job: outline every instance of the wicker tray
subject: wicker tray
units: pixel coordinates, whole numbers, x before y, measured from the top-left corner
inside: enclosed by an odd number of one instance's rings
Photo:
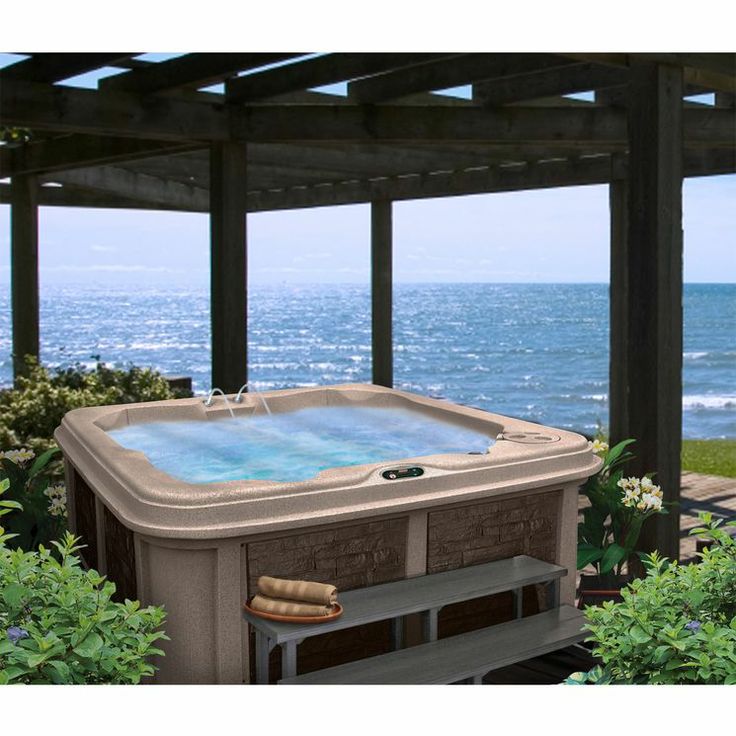
[[[265,619],[279,622],[300,624],[325,623],[334,620],[343,614],[343,608],[340,603],[333,604],[333,612],[327,615],[321,616],[290,616],[274,614],[256,610],[250,607],[248,600],[243,606],[244,610],[254,616]]]

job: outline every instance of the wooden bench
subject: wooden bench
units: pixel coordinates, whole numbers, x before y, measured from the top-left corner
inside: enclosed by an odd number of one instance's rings
[[[464,681],[480,684],[484,675],[492,670],[532,658],[564,647],[579,641],[586,636],[582,629],[584,614],[567,604],[549,611],[463,634],[318,671],[280,680],[280,684],[446,684]]]
[[[524,555],[441,573],[426,575],[350,591],[339,596],[345,612],[338,619],[320,624],[290,624],[271,621],[244,612],[245,619],[254,627],[256,635],[256,683],[269,683],[269,653],[276,645],[282,648],[282,681],[303,682],[296,674],[297,647],[305,638],[384,620],[392,620],[393,648],[398,650],[402,641],[402,616],[422,613],[425,642],[440,644],[451,639],[436,642],[439,611],[447,605],[508,591],[514,592],[516,625],[533,619],[521,619],[522,590],[525,586],[544,583],[548,585],[548,608],[559,609],[559,579],[568,574],[565,568]],[[374,658],[361,660],[340,667],[360,667],[373,660],[405,652],[411,652],[427,644]],[[330,668],[302,677],[328,676],[339,668]],[[565,646],[570,643],[566,638],[569,631],[565,628],[562,642],[546,651]],[[585,636],[578,630],[577,642]]]

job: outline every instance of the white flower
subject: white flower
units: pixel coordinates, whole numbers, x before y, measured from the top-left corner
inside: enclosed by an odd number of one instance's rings
[[[49,499],[48,511],[51,516],[66,516],[66,507],[67,497],[65,485],[61,483],[50,486],[45,489],[44,493]]]
[[[605,454],[609,449],[609,445],[605,442],[596,438],[592,443],[592,452],[595,454]]]
[[[35,457],[35,453],[29,449],[24,448],[17,450],[11,450],[0,452],[0,459],[5,458],[17,465],[22,465]]]

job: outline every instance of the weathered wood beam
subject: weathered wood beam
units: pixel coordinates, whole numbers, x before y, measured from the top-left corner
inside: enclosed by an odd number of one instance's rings
[[[599,108],[530,109],[519,107],[509,107],[493,109],[384,106],[339,107],[332,109],[303,106],[297,114],[286,106],[243,108],[241,115],[230,120],[233,137],[254,141],[301,141],[382,142],[423,141],[544,143],[566,145],[572,142],[616,142],[625,140],[625,115],[622,111]],[[734,125],[736,118],[730,110],[686,110],[684,120],[687,141],[694,144],[729,145],[734,144]]]
[[[626,176],[627,162],[624,156],[599,155],[567,160],[548,160],[543,162],[482,167],[451,172],[441,172],[390,177],[379,177],[369,180],[332,183],[317,186],[285,188],[281,191],[250,191],[248,202],[250,212],[362,203],[379,199],[405,200],[570,186],[605,184]],[[713,152],[709,155],[699,152],[688,153],[686,157],[686,176],[701,176],[736,172],[736,156],[733,150]]]
[[[405,67],[442,56],[435,54],[380,53],[334,53],[290,64],[287,69],[282,67],[231,79],[226,82],[226,97],[229,102],[248,102],[265,99],[277,95],[305,90],[311,88],[352,79],[392,69]]]
[[[0,124],[18,125],[35,129],[108,136],[117,136],[185,142],[223,140],[229,138],[229,114],[221,105],[196,103],[158,96],[143,99],[130,93],[104,93],[93,90],[39,84],[14,80],[3,81],[0,85]]]
[[[12,349],[14,377],[25,374],[24,356],[39,357],[39,287],[38,264],[38,208],[37,197],[38,183],[35,177],[30,176],[26,177],[18,176],[11,181],[11,241],[10,245],[11,271]]]
[[[166,203],[155,203],[136,200],[99,190],[82,189],[71,185],[65,185],[58,187],[41,186],[37,193],[38,206],[63,207],[76,207],[110,209],[135,209],[165,211],[198,211],[187,208],[183,209]],[[11,185],[6,183],[0,183],[0,204],[11,204]]]
[[[340,141],[345,142],[381,141],[386,142],[414,141],[543,142],[551,145],[578,142],[625,141],[625,114],[622,110],[599,108],[541,109],[514,107],[496,109],[408,106],[311,106],[267,105],[238,108],[197,103],[156,96],[143,99],[124,93],[108,93],[11,81],[0,86],[0,123],[40,129],[192,142],[203,141],[246,140],[252,142]],[[685,110],[684,120],[686,140],[692,144],[733,145],[736,114],[730,109]]]
[[[37,142],[32,142],[18,148],[0,148],[0,178],[31,173],[42,173],[107,164],[123,161],[134,161],[153,156],[158,156],[201,148],[202,144],[174,143],[131,138],[107,137],[103,138],[73,134],[64,134],[57,137]]]
[[[473,99],[479,104],[486,106],[494,106],[558,95],[563,95],[616,86],[626,83],[628,75],[626,70],[587,63],[547,69],[538,72],[500,79],[478,82],[473,85]]]
[[[663,489],[665,502],[679,502],[682,428],[683,263],[682,214],[683,148],[682,68],[643,62],[633,64],[628,108],[630,148],[628,170],[627,242],[616,254],[627,259],[616,269],[624,269],[623,285],[626,290],[624,314],[617,315],[626,322],[614,328],[626,345],[624,355],[613,356],[625,388],[616,399],[625,401],[625,408],[611,404],[611,414],[622,413],[613,423],[623,435],[611,438],[615,442],[625,437],[636,437],[635,455],[630,472],[639,476],[655,470],[657,483]],[[680,509],[674,504],[667,515],[657,515],[644,525],[640,549],[657,551],[673,560],[679,556]]]
[[[352,82],[348,86],[349,98],[360,103],[375,103],[416,93],[443,89],[467,84],[480,80],[504,77],[536,71],[555,66],[570,66],[571,62],[562,57],[550,54],[481,54],[461,54],[449,60],[445,59]]]
[[[85,169],[80,169],[46,175],[44,179],[77,187],[105,192],[136,201],[158,204],[183,210],[198,211],[207,211],[209,204],[209,192],[202,188],[127,170],[121,167],[104,166]]]
[[[372,383],[393,388],[393,340],[392,333],[393,311],[392,299],[393,249],[392,205],[391,201],[371,201],[371,283],[372,305]]]
[[[211,145],[210,223],[211,227],[211,313],[212,335],[212,386],[221,388],[226,393],[236,392],[248,380],[247,367],[247,236],[246,221],[247,203],[246,190],[247,162],[246,143],[220,143]]]
[[[30,58],[22,60],[0,70],[0,86],[10,80],[19,80],[46,83],[54,83],[104,66],[113,65],[116,61],[128,58],[136,54],[124,53],[34,53]]]
[[[254,185],[248,195],[248,211],[256,211],[347,204],[370,201],[371,197],[379,195],[394,199],[414,199],[542,188],[560,186],[607,183],[625,177],[627,169],[626,157],[620,154],[614,161],[607,155],[594,156],[589,154],[572,161],[548,159],[531,166],[519,163],[496,166],[499,174],[489,177],[487,167],[432,174],[410,174],[392,177],[374,177],[372,181],[329,182],[323,185],[272,187],[279,191],[259,192]],[[85,182],[91,186],[110,186],[111,190],[79,188],[67,181],[62,188],[42,186],[38,192],[38,205],[172,210],[206,212],[209,206],[199,182],[195,186],[183,179],[184,188],[172,196],[165,196],[165,185],[160,182],[156,202],[134,199],[155,183],[149,180],[144,186],[121,187],[119,179],[107,176]],[[692,177],[736,173],[736,150],[732,149],[688,150],[685,155],[685,176]],[[0,204],[10,204],[10,185],[0,183]],[[192,196],[187,198],[182,195],[187,191],[193,191]],[[118,189],[132,196],[116,193]]]
[[[715,56],[732,57],[732,54],[610,54],[587,53],[564,53],[563,55],[569,58],[620,67],[628,67],[635,63],[637,59],[647,59],[683,68],[683,76],[684,84],[704,88],[708,90],[732,93],[736,92],[736,73],[732,67],[724,66],[724,60],[720,59],[714,62],[706,57]],[[724,68],[728,70],[725,74]]]
[[[101,90],[125,91],[140,94],[158,93],[190,85],[202,86],[219,81],[224,77],[243,71],[300,56],[300,53],[194,53],[150,65],[145,68],[101,80],[99,86]]]

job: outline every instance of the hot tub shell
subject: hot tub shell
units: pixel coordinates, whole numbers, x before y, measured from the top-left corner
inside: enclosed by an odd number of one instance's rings
[[[346,589],[445,570],[523,553],[541,557],[569,569],[561,587],[561,602],[574,603],[578,486],[602,464],[581,435],[379,386],[355,384],[264,393],[272,412],[333,405],[399,406],[486,432],[489,437],[501,437],[486,455],[448,454],[329,469],[306,481],[283,482],[243,480],[202,484],[185,483],[155,468],[142,452],[126,449],[109,436],[106,431],[141,422],[220,419],[228,414],[222,399],[208,408],[200,398],[71,410],[54,435],[65,456],[70,529],[84,537],[86,562],[114,580],[124,596],[139,598],[143,604],[163,604],[167,610],[165,657],[158,660],[157,683],[237,683],[250,681],[249,632],[241,616],[241,603],[251,595],[258,574],[320,579]],[[383,469],[419,465],[423,476],[387,481]],[[264,410],[259,399],[249,395],[233,409],[241,416]]]

